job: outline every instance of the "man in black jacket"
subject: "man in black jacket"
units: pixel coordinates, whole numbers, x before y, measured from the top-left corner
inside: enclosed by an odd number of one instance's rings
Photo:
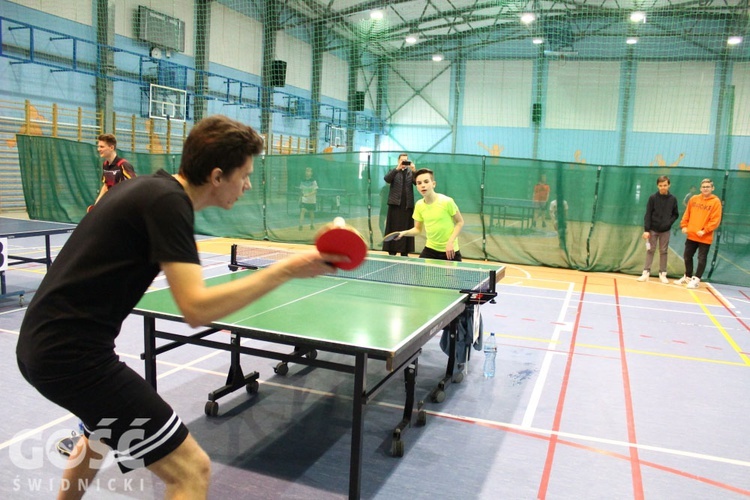
[[[679,216],[676,198],[669,192],[670,182],[668,176],[660,176],[657,180],[658,191],[649,197],[644,218],[644,230],[642,237],[646,242],[646,257],[642,275],[636,280],[642,282],[648,281],[655,252],[658,246],[660,259],[659,270],[659,280],[665,284],[669,283],[667,276],[667,264],[670,233],[670,229]]]

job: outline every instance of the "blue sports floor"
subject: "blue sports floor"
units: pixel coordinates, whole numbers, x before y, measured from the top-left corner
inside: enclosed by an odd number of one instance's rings
[[[496,378],[486,380],[482,374],[483,352],[473,351],[465,380],[449,386],[443,403],[426,402],[427,425],[406,430],[404,457],[391,457],[391,431],[401,418],[404,387],[399,378],[381,392],[366,412],[362,497],[370,499],[737,499],[750,497],[750,288],[709,285],[691,291],[679,286],[636,282],[633,275],[585,273],[558,269],[509,266],[496,303],[481,306],[485,332],[494,331],[499,341]],[[225,382],[230,354],[189,345],[159,357],[159,388],[213,460],[211,499],[335,499],[347,497],[352,381],[348,375],[292,365],[286,377],[273,373],[274,360],[242,357],[244,371],[260,371],[260,391],[252,397],[240,391],[222,399],[219,417],[209,418],[203,413],[207,394]],[[0,300],[0,382],[5,410],[0,425],[0,497],[5,498],[52,498],[59,487],[63,458],[54,450],[56,441],[76,427],[77,419],[37,394],[19,375],[13,354],[24,309],[15,296]],[[106,461],[85,498],[163,498],[162,485],[145,469],[125,475]],[[446,358],[433,338],[419,361],[418,398],[424,398],[444,373]],[[142,374],[142,319],[130,316],[116,345],[120,357]],[[231,240],[201,239],[199,246],[207,275],[225,272]],[[46,270],[42,265],[12,266],[7,273],[8,287],[34,290]],[[42,238],[11,241],[14,253],[41,254]],[[56,236],[52,238],[57,251],[67,236]],[[166,286],[159,277],[153,287]]]

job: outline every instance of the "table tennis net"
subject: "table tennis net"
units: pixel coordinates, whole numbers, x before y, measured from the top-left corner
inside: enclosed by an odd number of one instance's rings
[[[441,264],[440,261],[425,261],[421,260],[403,261],[372,256],[365,259],[362,265],[353,270],[339,270],[331,276],[370,281],[436,288],[450,289],[459,291],[484,292],[495,292],[496,272],[485,269],[473,269],[457,267],[452,263]],[[293,251],[284,249],[238,245],[232,245],[230,269],[245,268],[256,269],[266,267],[293,254]]]

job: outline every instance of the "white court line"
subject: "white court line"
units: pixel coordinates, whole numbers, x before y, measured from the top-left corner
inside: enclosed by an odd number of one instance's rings
[[[530,272],[523,268],[511,265],[505,265],[507,270],[508,269],[512,269],[517,270],[524,274],[526,279],[532,279],[542,281],[550,281],[548,280],[544,280],[537,278],[532,278],[532,276]]]
[[[4,442],[0,443],[0,450],[2,450],[27,439],[33,437],[38,436],[39,433],[45,430],[59,425],[66,421],[77,417],[69,412],[68,414],[58,418],[45,424],[32,429],[28,429],[24,432],[15,436],[11,439]]]
[[[503,289],[502,293],[507,296],[522,297],[530,299],[551,300],[549,301],[566,300],[557,296],[543,295],[538,295],[527,293],[513,293]],[[620,304],[620,308],[624,310],[626,309],[650,311],[661,312],[675,312],[675,310],[665,307],[661,308],[657,307],[652,307],[630,304]],[[696,304],[678,301],[659,299],[654,299],[648,298],[648,302],[683,305],[693,306]],[[614,307],[617,305],[610,301],[606,302],[590,300],[585,300],[585,304],[589,305]],[[691,307],[692,310],[679,311],[680,314],[705,316],[704,312]],[[498,287],[504,287],[513,286],[516,284],[503,281],[498,283]],[[731,315],[714,312],[714,316],[725,318],[734,318]],[[705,306],[709,308],[721,308],[721,306],[712,304]],[[646,299],[635,297],[627,297],[627,299],[634,300],[646,300]],[[539,287],[525,286],[526,290],[538,288]],[[598,295],[602,295],[606,296],[606,294],[591,293],[592,296]]]
[[[461,416],[440,412],[427,411],[428,414],[439,416],[455,420],[480,424],[485,424],[509,429],[520,430],[546,436],[550,436],[554,435],[563,438],[579,440],[586,442],[590,442],[614,445],[626,448],[635,448],[639,450],[646,450],[666,454],[745,467],[750,467],[750,461],[741,460],[694,452],[680,450],[638,443],[632,443],[613,439],[596,437],[560,431],[554,431],[547,429],[533,428],[515,424],[499,422],[483,419]]]
[[[721,302],[729,309],[735,311],[735,313],[739,313],[739,310],[727,299],[724,296],[721,292],[709,283],[706,283],[707,287],[711,289],[715,295],[719,300]]]
[[[555,327],[547,349],[535,384],[526,410],[521,424],[521,428],[530,429],[548,376],[553,356],[563,354],[556,350],[560,333],[563,328],[568,328],[568,326],[562,324],[564,320],[572,298],[574,288],[574,284],[570,283],[557,320],[557,324]]]

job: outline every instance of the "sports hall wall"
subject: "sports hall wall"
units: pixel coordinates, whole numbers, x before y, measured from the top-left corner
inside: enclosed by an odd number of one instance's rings
[[[328,34],[321,59],[320,100],[323,110],[315,141],[319,152],[328,146],[329,124],[344,126],[351,136],[351,150],[369,149],[443,152],[612,165],[665,165],[750,170],[750,42],[720,53],[689,44],[690,50],[663,48],[662,57],[639,60],[637,51],[629,55],[621,47],[602,43],[587,51],[588,39],[580,41],[580,58],[534,58],[529,39],[510,41],[500,47],[476,47],[449,61],[413,59],[378,61],[362,47],[355,78],[349,78],[353,46]],[[0,97],[95,109],[97,18],[97,1],[46,2],[0,0],[4,57],[0,57]],[[188,0],[124,0],[110,3],[115,72],[107,76],[112,81],[111,110],[145,117],[143,85],[152,82],[194,91],[196,39],[195,2]],[[207,45],[209,71],[206,114],[223,113],[259,128],[261,111],[253,97],[262,83],[263,29],[259,7],[267,2],[214,1],[210,4],[210,24]],[[276,31],[273,58],[287,62],[285,86],[273,88],[270,133],[298,136],[310,135],[309,100],[312,94],[313,50],[321,47],[315,33],[297,21]],[[151,59],[151,45],[135,37],[135,14],[139,4],[185,21],[185,50]],[[364,111],[347,113],[350,85],[364,94]],[[30,29],[21,29],[14,21],[36,27],[34,39],[35,61],[28,62]],[[46,65],[50,62],[60,65],[76,63],[76,68],[66,71]],[[75,58],[72,41],[60,33],[94,43],[77,43]],[[293,18],[281,5],[281,17]],[[684,28],[674,19],[674,30]]]
[[[247,212],[201,214],[198,227],[209,234],[310,242],[311,235],[297,233],[294,181],[304,164],[314,165],[321,182],[343,167],[350,185],[333,186],[320,218],[348,208],[374,248],[378,248],[378,203],[383,174],[399,151],[409,151],[419,166],[435,167],[440,174],[439,189],[452,195],[464,189],[459,206],[475,219],[466,255],[512,262],[638,273],[642,253],[637,240],[638,219],[657,175],[668,173],[678,196],[703,177],[713,178],[732,218],[725,221],[725,243],[714,248],[713,279],[734,282],[749,279],[740,243],[748,243],[746,177],[750,168],[750,43],[717,52],[705,49],[705,43],[684,43],[688,33],[661,44],[657,57],[639,58],[637,50],[585,39],[578,42],[580,58],[546,57],[531,47],[530,37],[511,37],[499,46],[476,46],[437,62],[421,56],[379,59],[368,53],[366,44],[337,39],[334,30],[313,31],[279,2],[280,18],[290,21],[275,32],[272,58],[288,62],[284,85],[272,89],[269,103],[261,103],[264,40],[261,1],[210,1],[209,27],[205,32],[207,57],[205,114],[222,113],[261,129],[265,110],[269,133],[312,139],[320,155],[267,155],[258,175],[267,176],[265,189],[246,198]],[[49,2],[0,0],[2,51],[0,55],[0,101],[30,102],[41,109],[56,105],[70,110],[99,111],[102,107],[141,122],[148,118],[147,86],[152,83],[183,89],[190,95],[196,93],[196,2],[184,0],[98,2],[94,1]],[[57,211],[57,202],[67,207],[54,218],[75,221],[90,202],[90,188],[98,182],[97,159],[91,133],[77,148],[21,140],[5,148],[19,154],[14,177],[24,179],[25,202],[31,216]],[[496,219],[491,212],[491,198],[527,199],[541,172],[569,205],[569,221],[561,234],[549,226],[527,228],[525,214],[509,220]],[[136,39],[135,14],[140,4],[185,21],[185,49],[154,57],[149,43]],[[151,172],[156,164],[173,168],[180,157],[177,142],[165,157],[124,150],[139,172]],[[109,4],[109,39],[97,42],[97,4]],[[317,58],[320,72],[318,128],[309,109]],[[330,149],[330,125],[337,125],[348,133],[344,148]],[[52,115],[35,119],[41,136],[55,136]],[[90,131],[107,131],[107,116],[91,115]],[[363,111],[348,110],[354,90],[364,94]],[[688,29],[679,16],[662,20],[676,33]],[[111,69],[96,66],[101,47],[111,54]],[[679,233],[672,241],[676,257],[681,253]],[[156,120],[154,126],[163,134],[166,120]],[[23,109],[8,118],[22,122]],[[118,137],[129,136],[129,129],[117,128]],[[65,171],[39,173],[64,164]],[[187,130],[195,113],[188,108]],[[263,199],[275,210],[262,210]],[[97,101],[97,87],[107,88]],[[363,172],[371,177],[363,186]]]

